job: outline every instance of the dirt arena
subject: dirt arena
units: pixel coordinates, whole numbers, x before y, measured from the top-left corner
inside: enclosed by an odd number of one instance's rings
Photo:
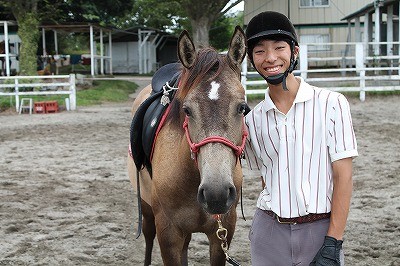
[[[125,166],[129,134],[131,101],[121,104],[104,105],[82,108],[77,111],[43,115],[21,115],[0,113],[0,265],[142,265],[144,254],[144,238],[134,239],[136,227],[136,200],[128,179]],[[400,265],[400,117],[399,112],[400,96],[375,97],[367,96],[366,102],[362,103],[356,98],[350,99],[360,156],[354,161],[354,192],[344,245],[347,265]],[[247,221],[239,218],[236,232],[230,250],[231,255],[244,265],[250,265],[248,233],[260,185],[258,177],[245,176],[244,189],[244,210]],[[195,234],[190,245],[190,265],[208,265],[208,249],[205,235]],[[153,257],[154,265],[162,265],[157,245]]]

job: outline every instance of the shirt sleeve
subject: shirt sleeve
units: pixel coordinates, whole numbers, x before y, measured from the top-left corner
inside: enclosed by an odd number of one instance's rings
[[[260,148],[258,144],[256,133],[256,127],[253,118],[254,113],[250,112],[245,118],[246,128],[247,126],[248,135],[246,140],[244,154],[247,164],[248,168],[251,170],[252,174],[256,174],[260,173],[262,163],[260,159]]]
[[[330,144],[329,151],[332,161],[332,162],[338,160],[346,158],[353,157],[353,158],[358,156],[357,145],[356,139],[353,127],[349,104],[346,98],[341,94],[336,98],[337,102],[333,104],[334,111],[334,115],[332,119],[333,124]]]

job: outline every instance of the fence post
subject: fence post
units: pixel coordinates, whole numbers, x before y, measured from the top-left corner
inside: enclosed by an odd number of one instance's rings
[[[241,73],[241,83],[244,89],[245,93],[245,101],[247,101],[247,69],[247,55],[246,55],[241,65],[242,68]]]
[[[363,69],[365,68],[365,60],[364,51],[364,47],[363,43],[360,42],[355,44],[357,45],[355,46],[356,50],[355,49],[356,65],[357,73]]]
[[[76,93],[75,78],[75,74],[71,74],[69,75],[70,91],[69,97],[70,101],[70,109],[72,110],[76,110]]]
[[[365,100],[365,70],[361,70],[360,73],[360,96],[359,96],[361,101],[364,102]]]
[[[300,68],[301,76],[303,79],[307,79],[308,61],[308,45],[306,44],[300,44],[300,53],[299,57],[300,61]]]
[[[356,49],[355,53],[356,59],[356,71],[360,76],[360,96],[359,96],[361,101],[365,101],[365,64],[364,51],[364,47],[363,43],[356,43]]]
[[[16,107],[16,112],[19,112],[19,85],[18,78],[15,78],[15,91]]]

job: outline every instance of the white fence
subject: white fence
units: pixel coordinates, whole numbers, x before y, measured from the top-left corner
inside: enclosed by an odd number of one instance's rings
[[[338,91],[354,91],[359,92],[360,100],[365,101],[365,91],[389,91],[400,90],[400,56],[394,54],[399,52],[399,42],[372,42],[367,44],[363,43],[326,43],[300,44],[299,65],[301,69],[293,71],[295,75],[299,75],[305,79],[308,83],[331,90]],[[257,72],[253,71],[248,72],[247,60],[244,60],[242,67],[242,83],[246,91],[246,95],[255,94],[265,94],[265,88],[261,89],[249,89],[248,86],[258,86],[267,84],[264,79],[260,80]],[[314,49],[321,46],[325,49]],[[369,54],[380,52],[380,55],[373,54]]]
[[[75,74],[71,74],[69,75],[62,75],[40,76],[20,76],[0,77],[0,96],[15,96],[16,110],[18,113],[20,102],[19,96],[40,95],[69,95],[69,110],[76,110],[76,93],[75,78]],[[31,88],[39,87],[42,89],[38,91],[20,91],[20,88]],[[3,88],[11,88],[14,90],[11,92],[5,92]],[[56,89],[62,86],[62,90],[58,90]],[[37,80],[37,82],[30,82],[33,80]],[[15,82],[10,83],[10,80]],[[66,91],[65,87],[69,88]],[[45,88],[47,90],[42,90]]]

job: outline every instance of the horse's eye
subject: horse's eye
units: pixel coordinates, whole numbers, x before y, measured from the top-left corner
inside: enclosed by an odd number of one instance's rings
[[[246,110],[247,104],[245,103],[241,103],[240,105],[239,103],[238,110],[238,114],[244,114]]]
[[[191,116],[191,112],[189,108],[184,106],[183,109],[184,113],[188,116]]]

